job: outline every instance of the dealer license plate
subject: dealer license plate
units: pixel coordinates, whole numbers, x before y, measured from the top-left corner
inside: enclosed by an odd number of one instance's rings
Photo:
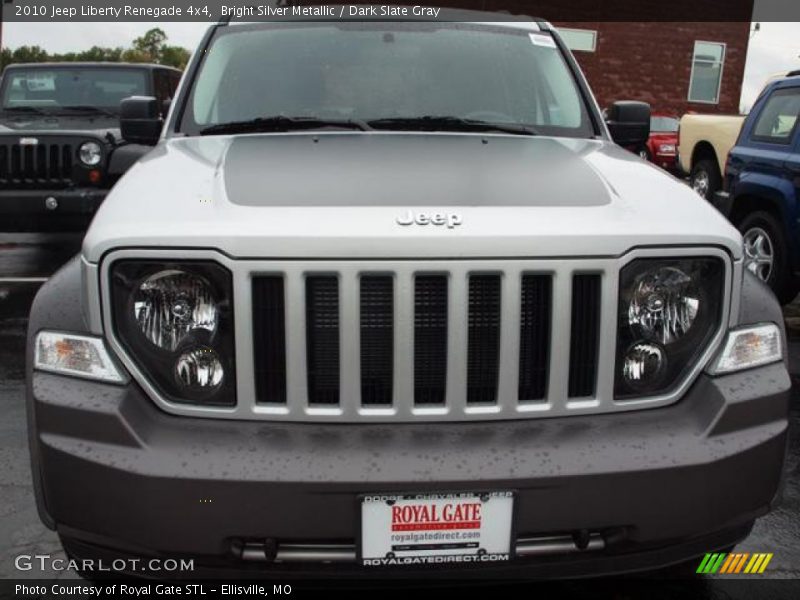
[[[510,559],[513,506],[513,493],[505,491],[486,493],[371,495],[362,498],[362,529],[360,555],[363,566],[406,566],[461,564],[486,564],[506,561]]]

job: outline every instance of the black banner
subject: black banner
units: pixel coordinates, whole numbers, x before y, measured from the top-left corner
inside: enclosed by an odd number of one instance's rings
[[[363,598],[375,599],[377,593],[383,597],[433,595],[446,597],[456,593],[472,598],[518,597],[574,598],[592,600],[646,598],[650,600],[689,600],[694,598],[736,600],[756,600],[762,598],[771,600],[796,599],[800,591],[800,580],[720,579],[713,578],[661,579],[652,575],[646,578],[633,578],[540,582],[517,581],[505,583],[469,578],[457,581],[440,579],[427,582],[418,580],[350,581],[344,580],[279,581],[265,578],[261,580],[179,582],[104,580],[93,582],[77,579],[41,580],[0,580],[0,598],[34,599],[39,598],[71,600],[79,598],[112,599],[126,598],[137,599],[196,598],[211,600],[271,598],[288,600],[295,598],[329,598],[343,593],[348,600]]]
[[[308,19],[422,19],[459,21],[475,20],[468,15],[458,15],[456,10],[478,10],[495,12],[491,19],[507,21],[521,15],[553,21],[606,21],[629,22],[652,21],[676,22],[681,21],[800,21],[800,3],[792,0],[648,0],[544,0],[444,0],[417,4],[393,0],[379,4],[361,4],[334,2],[323,3],[305,0],[3,0],[3,22],[143,22],[147,21],[198,22],[214,22],[224,19],[251,21],[274,21]]]

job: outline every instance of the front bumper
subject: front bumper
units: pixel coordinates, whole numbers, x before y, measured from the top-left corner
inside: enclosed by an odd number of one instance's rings
[[[34,469],[40,514],[66,540],[68,550],[79,558],[98,556],[190,557],[214,576],[224,571],[266,573],[311,571],[331,575],[364,571],[353,562],[326,566],[317,561],[270,562],[270,551],[255,565],[242,555],[242,547],[252,543],[285,552],[295,546],[356,548],[360,522],[358,495],[374,492],[516,490],[515,529],[517,540],[588,532],[603,539],[603,547],[568,553],[515,558],[511,564],[481,568],[479,572],[536,576],[575,576],[656,568],[736,543],[746,535],[753,520],[769,511],[779,488],[787,435],[790,381],[784,364],[777,364],[713,379],[703,374],[681,401],[670,407],[616,414],[488,423],[375,425],[236,422],[171,416],[158,410],[135,383],[120,387],[34,372],[30,384]]]
[[[89,188],[69,188],[71,189],[0,190],[0,214],[4,215],[25,216],[43,216],[56,218],[60,215],[92,216],[109,192],[105,189]]]
[[[660,167],[665,170],[676,174],[679,170],[677,155],[673,154],[662,154],[656,153],[653,159],[653,162]]]

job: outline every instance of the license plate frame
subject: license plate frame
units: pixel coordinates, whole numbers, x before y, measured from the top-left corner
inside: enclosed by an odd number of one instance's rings
[[[506,563],[514,558],[516,493],[511,490],[492,490],[488,491],[461,491],[364,494],[358,497],[358,520],[357,557],[360,564],[366,567],[407,567],[457,565],[480,565]]]

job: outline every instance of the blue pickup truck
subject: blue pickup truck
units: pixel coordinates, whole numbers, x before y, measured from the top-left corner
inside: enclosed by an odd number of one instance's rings
[[[711,201],[743,233],[746,267],[769,285],[783,304],[791,302],[800,290],[800,134],[797,127],[800,110],[800,75],[793,74],[767,85],[758,98],[743,125],[735,146],[729,153],[725,168],[724,191],[716,193]]]

